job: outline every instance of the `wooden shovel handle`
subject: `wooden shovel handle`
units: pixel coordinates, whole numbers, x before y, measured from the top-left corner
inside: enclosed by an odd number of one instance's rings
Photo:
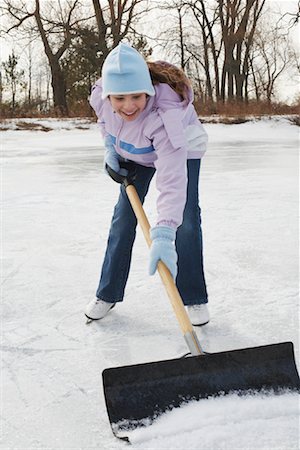
[[[183,302],[170,272],[165,264],[161,261],[158,262],[158,271],[165,287],[175,313],[183,334],[193,333],[193,327],[184,306]],[[126,187],[126,192],[139,224],[140,225],[149,248],[151,246],[150,229],[150,225],[140,200],[135,188],[132,184]],[[199,354],[202,352],[199,348]]]

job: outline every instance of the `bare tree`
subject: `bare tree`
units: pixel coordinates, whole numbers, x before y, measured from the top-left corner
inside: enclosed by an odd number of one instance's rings
[[[179,66],[183,69],[185,69],[188,63],[190,56],[187,50],[190,39],[191,29],[190,22],[191,16],[189,13],[189,9],[186,1],[180,0],[165,0],[167,1],[158,2],[155,8],[159,13],[159,29],[155,37],[151,38],[155,48],[158,45],[167,58],[171,58]]]
[[[220,48],[216,42],[216,38],[214,28],[218,19],[218,11],[216,7],[212,5],[208,5],[204,0],[197,0],[195,1],[189,2],[189,7],[193,13],[195,19],[201,33],[202,41],[202,46],[197,46],[203,56],[201,57],[199,53],[197,54],[195,46],[189,45],[188,51],[198,62],[204,69],[206,80],[206,87],[209,99],[212,103],[214,100],[214,96],[213,92],[215,87],[216,100],[220,99],[219,72],[218,60],[220,53]],[[213,67],[213,73],[212,75],[211,67]]]
[[[54,107],[59,115],[68,115],[67,94],[67,88],[65,74],[65,67],[62,62],[72,42],[78,38],[82,30],[87,30],[82,25],[86,24],[90,27],[95,18],[98,37],[99,66],[100,70],[104,60],[110,50],[129,34],[134,31],[134,23],[147,9],[148,0],[105,0],[107,1],[93,0],[88,4],[80,0],[57,0],[53,2],[49,0],[2,0],[4,5],[3,11],[10,19],[11,24],[7,27],[6,32],[11,33],[17,30],[19,37],[21,32],[38,35],[42,42],[51,72],[51,79]]]
[[[184,49],[180,52],[185,56],[180,59],[182,67],[188,65],[195,68],[198,79],[204,80],[201,73],[205,75],[205,90],[201,82],[202,92],[211,102],[222,100],[242,100],[248,97],[247,91],[249,71],[248,62],[250,49],[252,45],[256,27],[259,21],[266,0],[215,0],[210,2],[203,0],[169,0],[166,7],[175,15],[177,11],[185,11],[185,15],[179,15],[179,20],[176,27],[170,26],[167,31],[166,36],[173,35],[166,44],[174,57],[176,48]],[[190,29],[189,33],[185,32],[183,40],[181,30]]]
[[[289,17],[289,26],[292,27],[296,26],[299,23],[300,19],[300,0],[298,0],[297,7],[296,11],[292,12],[288,12],[283,15],[280,20],[284,19],[285,17]]]
[[[29,3],[22,0],[4,0],[4,10],[9,17],[12,23],[5,32],[10,33],[17,29],[28,30],[32,33],[38,33],[42,41],[44,49],[51,71],[51,80],[53,95],[54,106],[58,114],[67,116],[68,112],[66,97],[66,88],[64,74],[60,65],[60,60],[71,43],[73,33],[79,23],[87,19],[80,16],[78,8],[80,3],[80,0],[69,0],[63,4],[60,0],[55,4],[49,2],[43,1],[43,12],[41,8],[40,0],[35,0]]]
[[[34,62],[34,45],[35,39],[32,35],[32,32],[29,32],[29,34],[28,39],[29,37],[28,44],[26,41],[25,46],[22,50],[22,53],[25,54],[26,60],[26,76],[27,80],[26,87],[26,97],[25,102],[27,103],[28,107],[31,107],[32,102],[33,98],[32,86],[33,82]]]
[[[266,0],[225,0],[218,0],[219,8],[219,14],[222,32],[222,36],[224,48],[224,61],[222,73],[221,92],[222,99],[225,100],[226,96],[226,85],[227,87],[227,95],[229,100],[236,98],[239,100],[243,100],[243,88],[248,72],[248,68],[247,64],[249,52],[253,41],[253,35]]]
[[[252,60],[251,65],[256,93],[256,98],[261,98],[262,94],[270,104],[276,92],[276,85],[281,75],[285,72],[287,73],[292,67],[296,68],[295,54],[285,29],[275,26],[272,28],[265,22],[263,27],[259,30],[257,30],[254,43],[255,58],[252,54]]]
[[[134,33],[134,26],[141,16],[147,12],[149,1],[147,0],[106,0],[106,2],[100,2],[100,0],[92,0],[97,27],[99,43],[99,48],[102,55],[102,65],[106,57],[112,48],[116,47],[119,43],[121,41],[131,33]]]

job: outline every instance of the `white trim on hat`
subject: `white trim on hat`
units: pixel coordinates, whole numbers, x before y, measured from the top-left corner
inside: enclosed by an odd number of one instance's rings
[[[103,99],[109,96],[110,95],[121,96],[135,94],[139,94],[144,93],[150,96],[154,96],[155,95],[155,91],[141,90],[136,90],[138,91],[118,92],[106,92],[104,97],[103,98]]]

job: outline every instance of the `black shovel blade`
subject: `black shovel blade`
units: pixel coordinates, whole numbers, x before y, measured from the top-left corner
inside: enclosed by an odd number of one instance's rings
[[[279,393],[288,390],[300,391],[299,377],[295,363],[293,345],[290,341],[276,344],[183,358],[105,369],[102,374],[105,398],[109,419],[114,433],[134,428],[150,422],[160,414],[192,399],[196,400],[236,392],[242,394],[259,391]]]

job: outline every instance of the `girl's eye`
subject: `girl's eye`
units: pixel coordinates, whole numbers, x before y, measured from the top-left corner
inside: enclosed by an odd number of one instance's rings
[[[139,95],[137,95],[132,97],[136,100],[140,99],[141,96]]]

